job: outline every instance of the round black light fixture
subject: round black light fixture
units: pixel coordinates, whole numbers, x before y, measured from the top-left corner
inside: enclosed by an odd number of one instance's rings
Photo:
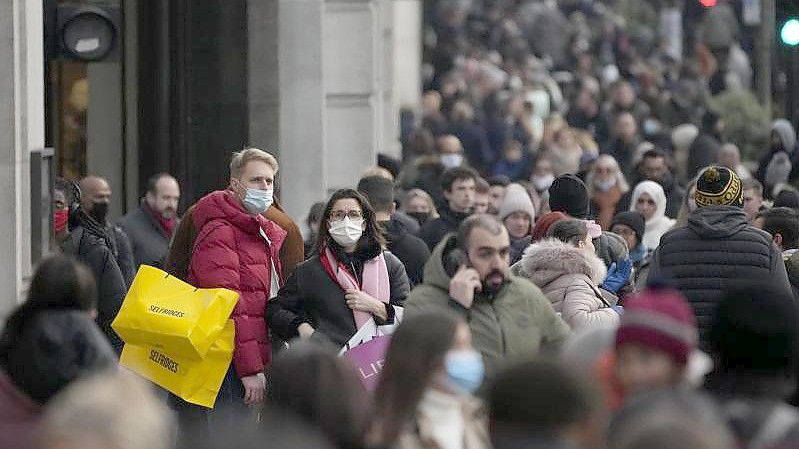
[[[113,50],[117,36],[117,30],[111,17],[102,9],[88,6],[83,8],[64,23],[61,29],[62,48],[74,58],[85,61],[97,61],[103,59]]]

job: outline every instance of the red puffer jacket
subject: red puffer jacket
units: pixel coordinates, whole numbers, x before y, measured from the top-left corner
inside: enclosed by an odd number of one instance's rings
[[[212,192],[198,202],[193,213],[194,225],[199,232],[195,242],[188,273],[189,282],[200,288],[225,288],[239,292],[240,297],[232,315],[235,325],[235,347],[233,361],[239,377],[247,377],[261,372],[271,361],[271,348],[265,316],[271,285],[271,264],[275,263],[275,271],[280,274],[279,252],[286,237],[286,232],[274,223],[258,215],[247,214],[239,200],[230,190]],[[261,234],[261,228],[269,239],[269,244]]]

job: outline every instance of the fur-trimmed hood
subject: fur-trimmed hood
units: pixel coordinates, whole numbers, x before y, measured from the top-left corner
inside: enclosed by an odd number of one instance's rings
[[[574,246],[556,239],[545,239],[529,246],[525,252],[522,258],[514,268],[517,274],[530,280],[538,286],[542,288],[565,274],[581,274],[586,276],[597,285],[601,284],[606,276],[607,270],[603,262],[593,254],[589,254]]]

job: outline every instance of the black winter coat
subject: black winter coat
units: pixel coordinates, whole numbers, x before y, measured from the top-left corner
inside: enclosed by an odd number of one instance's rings
[[[710,133],[703,131],[697,137],[689,148],[689,154],[686,166],[686,174],[689,179],[696,177],[701,169],[716,163],[721,145],[717,137]]]
[[[343,347],[356,332],[356,326],[352,310],[347,306],[344,291],[326,272],[317,254],[296,267],[277,296],[270,301],[267,307],[268,325],[281,339],[288,341],[298,336],[297,327],[306,321],[317,330],[312,339],[331,342],[338,348]],[[410,289],[405,269],[397,257],[389,252],[384,252],[390,283],[390,305],[402,306]],[[389,322],[393,321],[393,307],[387,307],[389,314]],[[356,277],[361,278],[362,265],[356,268],[359,272]]]
[[[443,238],[447,234],[451,232],[456,232],[461,222],[467,218],[469,214],[460,213],[454,212],[448,208],[440,209],[440,214],[439,218],[428,220],[421,228],[418,235],[427,245],[431,251]]]
[[[123,342],[110,325],[117,316],[127,292],[127,287],[121,270],[110,248],[104,240],[88,232],[81,226],[71,231],[70,238],[65,244],[63,250],[88,266],[96,280],[98,293],[96,322],[116,352],[121,353]]]
[[[733,206],[712,206],[699,208],[689,215],[687,226],[671,230],[662,237],[660,245],[653,254],[648,279],[672,278],[694,309],[699,326],[701,342],[706,345],[713,314],[725,291],[757,283],[767,283],[790,294],[790,286],[781,253],[773,243],[770,234],[748,225],[743,209]]]
[[[161,225],[142,205],[138,208],[124,216],[118,221],[118,225],[129,238],[134,258],[135,268],[137,271],[139,265],[144,264],[156,267],[161,268],[163,260],[169,248],[169,239]]]
[[[130,240],[126,233],[119,227],[114,225],[108,225],[105,230],[110,239],[109,246],[115,258],[123,276],[126,287],[130,287],[136,274],[137,268]]]
[[[25,316],[16,316],[20,321],[4,329],[0,344],[0,367],[10,378],[17,387],[34,400],[41,404],[46,402],[59,391],[78,378],[89,376],[101,371],[114,369],[117,365],[117,358],[103,336],[85,311],[61,309],[31,312]]]
[[[416,285],[422,283],[424,266],[429,258],[431,253],[424,241],[407,231],[404,224],[393,218],[392,220],[384,224],[388,243],[388,250],[399,259],[399,261],[403,264],[410,283],[411,288]]]

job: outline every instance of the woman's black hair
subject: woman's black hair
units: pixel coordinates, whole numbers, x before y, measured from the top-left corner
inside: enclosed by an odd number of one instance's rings
[[[24,329],[27,322],[40,312],[48,310],[75,310],[90,311],[96,307],[97,299],[97,289],[94,277],[90,270],[84,265],[68,256],[60,255],[54,255],[44,260],[39,266],[34,275],[29,288],[27,300],[16,309],[7,320],[0,342],[0,365],[4,365],[9,346],[15,342],[17,336]]]
[[[376,220],[374,211],[366,198],[360,193],[353,189],[342,189],[335,192],[327,203],[323,211],[316,242],[315,249],[315,254],[324,254],[324,248],[330,244],[332,240],[328,233],[329,227],[329,221],[332,210],[336,202],[343,199],[355,199],[359,204],[366,227],[361,238],[358,243],[358,249],[366,248],[377,245],[381,248],[385,248],[386,242],[382,231]]]

